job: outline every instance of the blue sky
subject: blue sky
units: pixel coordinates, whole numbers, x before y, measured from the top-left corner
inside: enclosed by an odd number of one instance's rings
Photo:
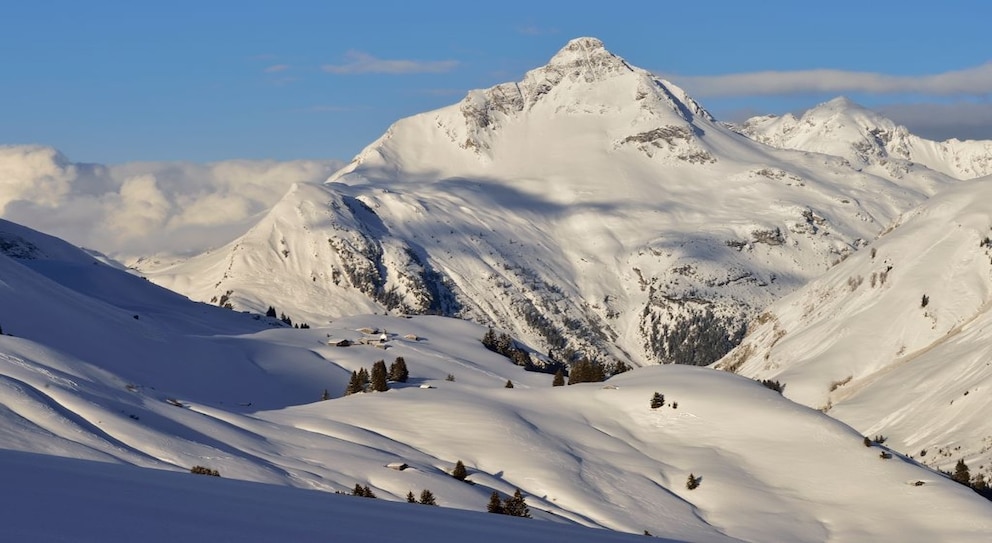
[[[941,3],[841,1],[826,3],[772,1],[614,2],[453,2],[205,1],[138,2],[109,0],[88,2],[34,0],[0,7],[0,50],[5,54],[0,76],[0,144],[35,143],[54,146],[75,161],[113,163],[141,160],[212,161],[233,158],[350,158],[378,136],[396,119],[459,101],[466,91],[520,78],[526,70],[542,65],[570,38],[593,35],[631,63],[674,80],[721,119],[737,120],[746,114],[800,111],[841,93],[884,113],[924,135],[992,138],[992,50],[987,37],[992,3],[955,1]]]

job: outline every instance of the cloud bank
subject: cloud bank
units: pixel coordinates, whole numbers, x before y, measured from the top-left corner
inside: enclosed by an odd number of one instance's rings
[[[321,66],[324,72],[341,75],[360,74],[408,74],[431,73],[442,73],[454,70],[460,63],[454,60],[430,61],[404,60],[389,60],[377,58],[370,54],[359,51],[348,51],[345,55],[347,62],[343,64],[328,64]]]
[[[111,166],[71,162],[54,148],[40,146],[0,146],[0,216],[59,237],[81,246],[97,250],[123,260],[156,254],[189,254],[220,246],[244,232],[258,216],[274,205],[293,183],[320,183],[345,163],[339,161],[300,160],[284,162],[247,160],[234,160],[203,164],[178,162],[132,163]]]
[[[822,69],[793,71],[769,71],[710,76],[671,76],[670,78],[696,96],[708,97],[803,94],[808,93],[833,94],[866,93],[873,94],[916,94],[934,96],[986,96],[992,94],[992,62],[976,67],[930,75],[916,76],[897,76],[877,73]]]

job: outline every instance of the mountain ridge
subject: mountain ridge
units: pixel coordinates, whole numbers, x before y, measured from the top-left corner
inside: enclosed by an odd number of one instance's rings
[[[737,342],[747,320],[771,301],[809,280],[878,234],[896,217],[955,179],[921,167],[897,175],[854,170],[845,159],[766,147],[723,127],[681,89],[633,66],[586,38],[570,42],[548,66],[529,71],[522,81],[472,92],[458,104],[399,120],[317,190],[291,191],[258,230],[216,251],[169,266],[142,263],[139,268],[148,278],[202,301],[226,299],[236,308],[260,311],[273,304],[299,321],[322,322],[358,307],[368,311],[437,312],[503,328],[543,352],[628,361],[637,365],[674,361],[701,364],[714,361]],[[338,202],[327,209],[316,209],[314,202]],[[272,224],[285,224],[273,235]]]

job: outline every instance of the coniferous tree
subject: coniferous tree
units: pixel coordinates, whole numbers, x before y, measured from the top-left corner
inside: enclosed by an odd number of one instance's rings
[[[505,388],[514,388],[514,386],[511,380],[508,379],[505,385]]]
[[[686,485],[687,489],[692,490],[698,487],[700,483],[699,482],[699,478],[695,477],[691,472],[688,478]]]
[[[321,396],[321,400],[324,401],[328,400],[331,398],[328,390],[325,388]]]
[[[379,360],[374,363],[372,367],[370,378],[371,390],[378,392],[383,392],[389,390],[387,379],[387,371],[384,360]]]
[[[529,510],[521,491],[517,488],[513,496],[506,499],[503,504],[504,514],[520,517],[531,518]]]
[[[603,365],[596,361],[584,358],[574,362],[569,373],[568,385],[589,382],[600,382],[606,379],[606,375]]]
[[[655,392],[650,402],[650,407],[653,409],[657,409],[664,406],[664,397],[662,393]]]
[[[432,492],[428,489],[424,489],[420,495],[419,502],[420,504],[437,506],[436,500]]]
[[[396,382],[408,382],[409,374],[404,358],[399,355],[391,365],[389,371],[389,380]]]
[[[952,475],[952,479],[957,482],[965,485],[969,485],[971,478],[969,469],[966,463],[961,459],[959,459],[955,467],[954,473]]]
[[[552,386],[555,387],[560,386],[564,386],[565,383],[563,370],[560,367],[556,372],[553,379]]]
[[[461,481],[465,480],[467,476],[467,471],[462,461],[458,460],[453,470],[451,475],[455,478]]]
[[[286,315],[285,313],[281,313],[280,318],[281,321],[286,324],[290,326],[294,325],[293,324],[291,318]]]
[[[492,351],[496,351],[496,335],[492,327],[489,327],[482,340],[483,345],[488,349]]]
[[[412,491],[411,491],[407,493],[406,499],[407,503],[416,503],[416,499]]]
[[[276,309],[272,306],[270,305],[267,310],[265,315],[268,317],[275,318],[277,317],[277,313]]]
[[[361,387],[359,391],[365,391],[370,383],[370,376],[368,370],[363,367],[358,370],[358,380]]]
[[[360,376],[358,371],[353,371],[351,378],[346,388],[345,395],[349,395],[364,391],[364,388]]]
[[[490,498],[487,508],[488,513],[501,514],[505,514],[503,507],[503,503],[497,491],[493,491]]]

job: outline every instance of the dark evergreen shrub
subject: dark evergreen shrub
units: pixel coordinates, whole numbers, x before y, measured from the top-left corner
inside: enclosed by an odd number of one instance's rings
[[[437,506],[436,500],[432,492],[428,489],[424,489],[420,494],[419,503],[424,505],[428,505]]]
[[[372,390],[378,392],[383,392],[389,390],[387,379],[387,371],[384,360],[378,360],[373,364],[370,379],[370,385]]]
[[[213,476],[219,477],[220,475],[218,470],[199,465],[196,465],[191,468],[190,472],[194,474]]]
[[[497,491],[493,491],[490,497],[489,504],[488,502],[487,510],[489,513],[500,514],[505,514],[503,507],[502,501]]]
[[[467,476],[467,471],[462,461],[458,460],[451,474],[455,478],[461,481],[465,480]]]
[[[519,517],[531,518],[530,512],[520,489],[517,489],[512,497],[508,497],[503,503],[503,514]]]

